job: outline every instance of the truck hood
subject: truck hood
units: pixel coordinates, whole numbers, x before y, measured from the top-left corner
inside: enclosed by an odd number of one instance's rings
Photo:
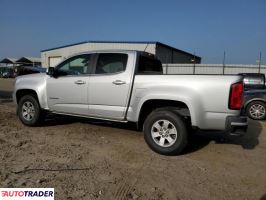
[[[20,76],[16,78],[15,86],[18,90],[18,88],[24,89],[22,88],[33,89],[34,89],[41,85],[45,84],[48,76],[46,73],[39,73],[37,74],[33,74]]]
[[[25,80],[29,80],[42,79],[48,75],[45,73],[34,73],[36,74],[32,74],[24,75],[16,77],[16,81]]]

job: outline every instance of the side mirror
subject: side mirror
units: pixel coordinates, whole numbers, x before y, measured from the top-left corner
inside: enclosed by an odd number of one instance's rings
[[[55,68],[53,67],[49,67],[47,73],[47,75],[54,76]]]

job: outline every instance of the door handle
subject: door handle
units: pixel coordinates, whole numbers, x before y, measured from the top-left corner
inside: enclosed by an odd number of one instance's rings
[[[112,82],[113,84],[117,85],[121,85],[126,84],[126,82],[121,80],[116,80]]]
[[[75,84],[80,85],[85,84],[87,82],[80,80],[78,80],[74,82]]]

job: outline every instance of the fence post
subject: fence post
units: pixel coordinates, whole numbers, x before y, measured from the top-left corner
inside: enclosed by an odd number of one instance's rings
[[[195,61],[196,63],[195,57],[195,53],[194,51],[194,56],[193,61],[194,65],[193,66],[193,74],[195,74]]]
[[[224,50],[223,61],[223,76],[225,72],[225,52]]]
[[[260,73],[261,69],[261,53],[260,51],[259,62],[259,66],[258,73]]]

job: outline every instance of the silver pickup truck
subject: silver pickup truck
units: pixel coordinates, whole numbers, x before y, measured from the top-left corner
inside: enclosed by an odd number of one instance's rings
[[[205,130],[220,130],[230,134],[239,135],[245,133],[247,126],[247,118],[241,115],[243,96],[243,87],[242,76],[232,75],[163,75],[162,63],[152,55],[144,52],[123,50],[89,52],[75,55],[63,61],[54,68],[50,67],[47,74],[36,74],[17,77],[13,97],[17,105],[17,114],[24,125],[34,126],[41,122],[47,112],[76,116],[123,122],[135,122],[138,128],[144,131],[144,138],[148,145],[155,151],[161,154],[178,154],[184,149],[187,143],[188,129],[193,128]]]

